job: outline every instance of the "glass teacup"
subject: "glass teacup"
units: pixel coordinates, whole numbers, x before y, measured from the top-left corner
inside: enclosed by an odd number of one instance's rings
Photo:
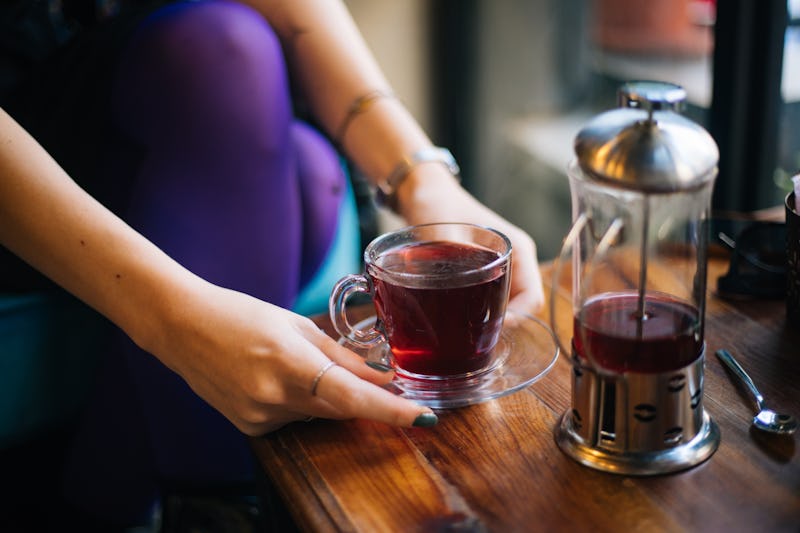
[[[401,377],[416,380],[438,381],[460,379],[481,374],[491,369],[495,363],[493,351],[502,331],[508,301],[511,258],[511,243],[507,237],[494,229],[464,223],[440,223],[407,227],[378,237],[369,244],[364,252],[365,274],[346,276],[335,285],[330,298],[330,316],[337,332],[356,346],[369,348],[386,342],[390,349],[389,362]],[[374,325],[355,328],[347,321],[346,300],[356,293],[366,293],[372,296],[376,317]]]

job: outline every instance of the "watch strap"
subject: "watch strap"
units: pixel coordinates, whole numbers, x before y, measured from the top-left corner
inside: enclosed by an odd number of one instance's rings
[[[444,165],[452,175],[458,178],[460,173],[460,169],[452,153],[448,149],[441,147],[432,146],[423,148],[404,158],[392,171],[385,180],[378,184],[378,200],[382,203],[394,208],[394,198],[398,188],[414,168],[422,164],[432,162],[440,163]]]

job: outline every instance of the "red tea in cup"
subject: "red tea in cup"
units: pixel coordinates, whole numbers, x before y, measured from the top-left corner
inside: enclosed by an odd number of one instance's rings
[[[464,285],[453,284],[450,276],[477,269],[496,262],[500,257],[497,252],[466,244],[447,242],[428,242],[399,246],[380,255],[376,264],[379,268],[390,270],[402,270],[426,280],[420,284],[413,283],[414,277],[405,282],[375,278],[375,307],[398,367],[411,374],[450,376],[475,372],[486,367],[501,331],[508,292],[508,274],[503,265],[493,267],[484,279]],[[430,278],[440,279],[439,283],[429,283]]]
[[[347,276],[336,285],[331,296],[331,317],[338,332],[356,344],[368,346],[377,342],[387,342],[391,351],[393,364],[401,376],[413,379],[448,379],[473,375],[491,367],[493,350],[501,334],[509,292],[510,244],[507,238],[494,230],[466,224],[432,224],[408,228],[377,238],[365,250],[366,275]],[[369,292],[373,298],[377,318],[375,329],[368,331],[354,330],[347,322],[344,312],[344,303],[351,292]]]

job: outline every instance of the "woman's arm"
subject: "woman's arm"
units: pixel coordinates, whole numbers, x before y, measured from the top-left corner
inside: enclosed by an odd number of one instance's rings
[[[240,0],[259,10],[276,30],[287,53],[289,65],[316,117],[333,137],[339,135],[353,101],[376,90],[391,93],[390,86],[367,47],[343,3],[335,0]],[[543,304],[544,298],[534,242],[527,234],[481,204],[464,189],[442,164],[433,162],[416,166],[399,185],[396,192],[397,211],[410,223],[445,221],[463,221],[492,226],[506,233],[512,241],[514,252],[511,306],[524,311],[538,310]],[[353,162],[376,184],[383,182],[402,161],[422,148],[430,146],[431,141],[414,118],[398,99],[379,98],[350,120],[344,136],[337,139]]]
[[[159,325],[147,323],[153,318],[135,311],[161,299],[169,286],[178,291],[192,282],[191,275],[85,193],[32,138],[27,135],[6,113],[0,110],[0,240],[11,250],[69,291],[78,294],[100,312],[116,323],[125,325],[126,332],[136,339],[142,340]]]
[[[396,425],[428,425],[436,421],[430,410],[400,398],[373,384],[387,382],[391,377],[365,366],[362,359],[321,332],[310,320],[241,293],[217,287],[190,273],[84,192],[27,133],[0,108],[0,242],[15,253],[118,325],[137,343],[183,377],[196,392],[248,435],[263,434],[288,422],[309,416],[336,418],[368,418]],[[339,363],[320,381],[316,397],[310,394],[315,375],[331,360]]]

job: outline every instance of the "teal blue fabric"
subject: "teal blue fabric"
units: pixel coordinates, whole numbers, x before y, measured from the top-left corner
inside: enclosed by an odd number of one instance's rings
[[[305,286],[301,291],[293,307],[296,313],[308,316],[327,312],[329,294],[334,284],[342,277],[348,274],[357,273],[361,270],[361,245],[358,213],[354,193],[349,179],[347,179],[347,188],[339,214],[336,232],[327,256],[315,275]]]
[[[77,300],[61,291],[19,295],[0,295],[0,449],[4,448],[60,426],[76,415],[85,402],[95,374],[102,334],[107,323],[102,317]]]

